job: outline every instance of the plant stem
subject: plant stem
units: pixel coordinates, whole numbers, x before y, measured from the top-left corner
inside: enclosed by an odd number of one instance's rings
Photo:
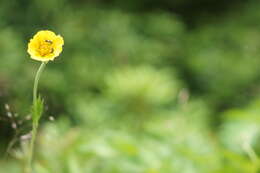
[[[42,63],[39,68],[36,74],[35,81],[34,81],[33,96],[33,104],[35,104],[37,99],[37,92],[39,80],[42,73],[47,63],[48,62],[42,62]]]
[[[33,101],[32,118],[32,126],[31,139],[29,147],[29,153],[27,163],[26,173],[32,173],[32,162],[34,150],[34,145],[37,133],[38,126],[40,117],[42,115],[36,115],[40,113],[37,110],[37,104],[39,104],[37,100],[37,93],[39,80],[42,73],[47,63],[48,62],[42,62],[42,63],[39,68],[36,74],[34,82],[33,93]]]

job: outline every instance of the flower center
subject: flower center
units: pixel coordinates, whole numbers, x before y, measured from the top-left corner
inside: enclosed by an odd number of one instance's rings
[[[40,55],[44,57],[45,56],[49,55],[49,54],[53,53],[54,49],[53,48],[53,44],[52,46],[53,42],[50,40],[45,40],[42,42],[41,43],[38,49]]]

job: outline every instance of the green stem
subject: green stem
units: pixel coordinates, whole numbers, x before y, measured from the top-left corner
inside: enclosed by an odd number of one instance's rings
[[[37,99],[37,92],[39,80],[42,73],[47,63],[48,62],[42,62],[42,63],[39,68],[36,74],[35,81],[34,81],[33,96],[33,104],[35,104]]]
[[[39,117],[41,116],[36,114],[38,114],[36,107],[38,106],[37,97],[37,93],[39,80],[42,73],[47,63],[48,62],[42,62],[42,63],[39,68],[36,74],[34,82],[33,93],[33,97],[32,122],[32,126],[31,139],[29,147],[29,153],[27,162],[26,173],[32,173],[32,162],[34,150],[34,145],[37,133],[38,126],[39,122]]]

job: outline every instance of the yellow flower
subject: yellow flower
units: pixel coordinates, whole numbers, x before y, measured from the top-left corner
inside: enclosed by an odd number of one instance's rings
[[[39,31],[30,41],[28,45],[28,50],[27,50],[33,60],[34,59],[40,61],[44,61],[55,60],[53,59],[59,56],[59,55],[62,51],[62,47],[64,43],[63,39],[60,35],[56,35],[54,32],[46,30],[42,30],[44,31]]]

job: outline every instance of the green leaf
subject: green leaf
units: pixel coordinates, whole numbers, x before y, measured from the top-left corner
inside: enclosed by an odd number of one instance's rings
[[[33,122],[38,122],[42,115],[43,111],[44,104],[44,100],[39,96],[33,104],[32,109],[32,118]]]

